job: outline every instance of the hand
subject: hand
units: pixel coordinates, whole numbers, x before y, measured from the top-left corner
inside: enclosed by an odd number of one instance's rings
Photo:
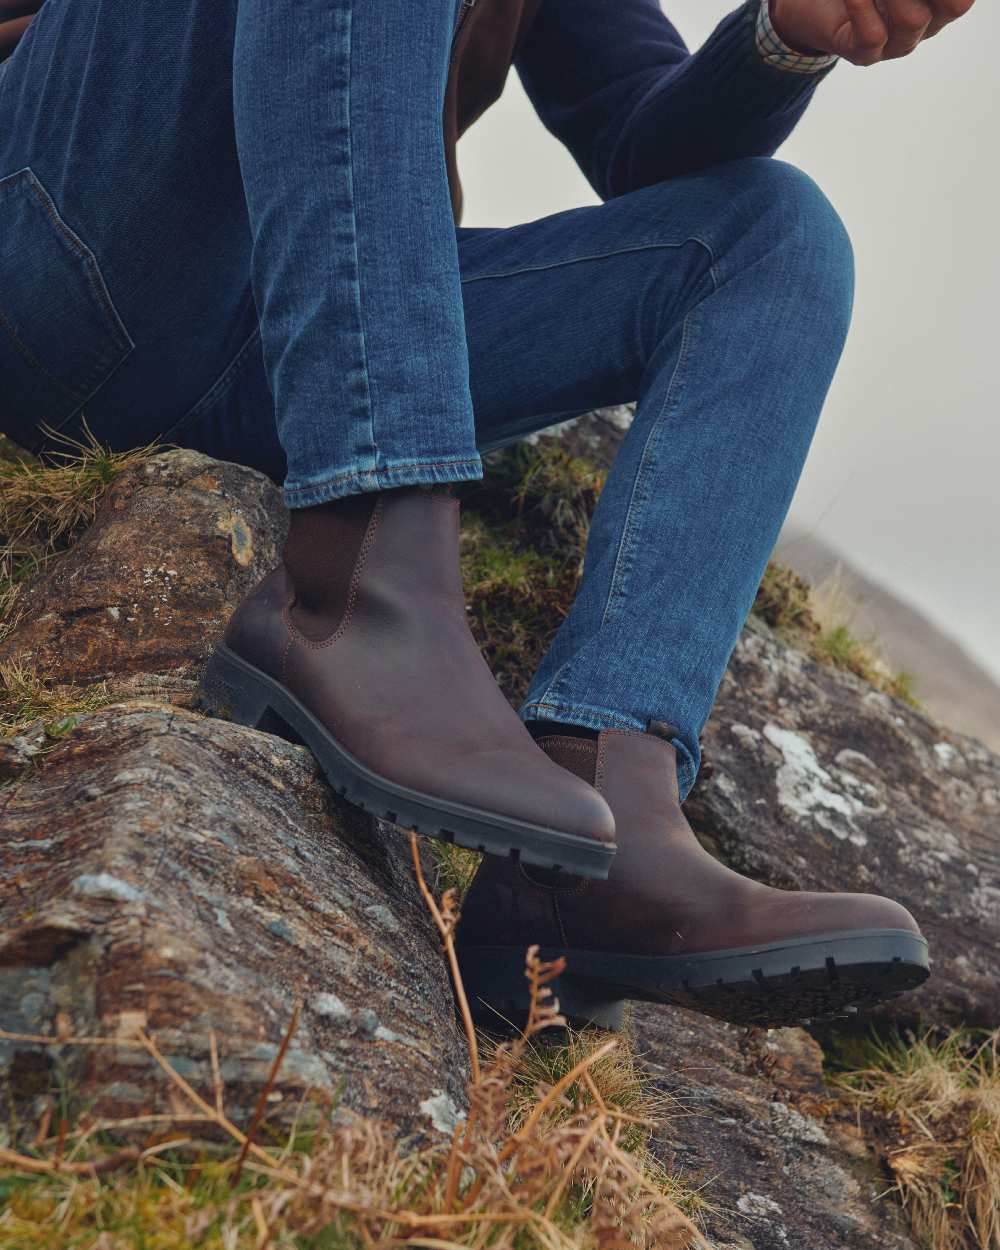
[[[833,53],[854,64],[864,66],[909,55],[924,39],[930,38],[970,9],[975,0],[762,0],[770,3],[771,23],[779,37],[792,48],[816,54]]]
[[[0,61],[6,59],[11,53],[30,23],[34,15],[42,6],[43,0],[0,0]]]

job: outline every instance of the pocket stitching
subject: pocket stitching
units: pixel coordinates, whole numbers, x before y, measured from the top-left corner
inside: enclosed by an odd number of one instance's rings
[[[119,367],[136,347],[116,308],[105,283],[95,254],[62,218],[53,200],[30,166],[26,166],[0,180],[0,193],[7,185],[13,194],[24,188],[22,193],[29,194],[45,216],[50,228],[61,240],[80,267],[87,289],[101,316],[109,341],[96,353],[91,368],[80,377],[76,386],[71,386],[52,375],[23,342],[0,308],[0,319],[16,347],[28,363],[65,394],[79,401],[77,411],[103,381]],[[73,417],[75,413],[60,422],[60,427]]]

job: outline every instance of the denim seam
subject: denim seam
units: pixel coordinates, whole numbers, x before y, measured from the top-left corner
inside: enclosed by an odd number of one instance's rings
[[[101,315],[111,344],[95,355],[91,369],[73,386],[51,374],[23,341],[14,326],[0,309],[0,321],[6,329],[15,347],[31,367],[76,403],[76,408],[53,429],[58,432],[76,415],[95,391],[135,348],[135,343],[128,332],[108,290],[95,254],[63,219],[51,196],[29,165],[0,179],[0,187],[9,186],[11,195],[24,195],[42,212],[52,230],[63,242],[80,268],[88,290]]]
[[[580,704],[573,707],[567,704],[551,703],[540,700],[533,700],[521,707],[522,720],[525,712],[532,710],[558,713],[563,716],[587,716],[595,719],[600,718],[609,719],[617,723],[613,726],[600,726],[600,728],[615,728],[620,727],[632,730],[642,729],[643,725],[637,717],[632,717]]]
[[[466,458],[443,461],[409,461],[395,462],[377,469],[354,469],[299,486],[285,484],[285,489],[297,493],[306,490],[323,489],[349,479],[381,479],[403,470],[466,467],[478,467],[478,461]]]
[[[366,398],[369,439],[374,455],[374,468],[378,468],[378,444],[375,429],[375,415],[371,387],[370,365],[365,325],[364,308],[361,277],[361,265],[358,241],[359,234],[356,193],[353,171],[355,158],[354,143],[352,80],[354,61],[354,43],[353,16],[348,5],[348,61],[346,79],[346,105],[350,155],[346,172],[350,205],[350,224],[352,239],[352,257],[355,271],[353,285],[356,292],[356,304]],[[332,245],[328,250],[328,257],[332,258],[336,250]],[[332,274],[329,274],[332,289]],[[332,99],[337,93],[331,92]]]
[[[46,215],[51,225],[82,264],[87,283],[96,302],[104,313],[109,323],[108,328],[119,350],[126,351],[134,349],[135,344],[128,332],[116,308],[105,283],[95,254],[71,228],[62,217],[47,190],[29,166],[21,172],[26,174],[26,185]]]
[[[677,359],[660,412],[652,424],[644,446],[630,495],[623,534],[610,581],[606,603],[599,628],[603,628],[610,618],[613,602],[620,597],[630,568],[634,534],[637,524],[637,515],[646,498],[639,499],[640,490],[645,484],[650,459],[661,438],[665,421],[673,406],[674,389],[683,368],[687,365],[689,348],[692,336],[692,322],[695,315],[700,309],[700,304],[684,318]]]
[[[713,249],[698,236],[689,236],[676,243],[652,243],[578,256],[546,264],[533,265],[475,275],[462,279],[462,286],[485,280],[520,276],[528,273],[545,272],[577,264],[606,259],[645,251],[674,250],[685,246],[689,243],[698,244],[707,252],[712,266],[717,264]]]
[[[636,493],[639,487],[650,446],[658,436],[674,395],[674,384],[682,365],[686,363],[689,338],[689,324],[694,316],[700,312],[703,300],[699,300],[685,318],[682,329],[682,338],[677,360],[660,413],[652,425],[636,475],[626,517],[626,524],[611,580],[607,600],[599,628],[603,628],[608,619],[612,602],[624,579],[627,569],[619,576],[622,559],[633,528],[632,519],[634,514]],[[559,696],[565,683],[567,672],[571,670],[572,660],[568,660],[554,675],[540,698],[545,699]],[[718,290],[716,271],[717,260],[712,247],[701,238],[690,236],[685,242],[693,242],[701,246],[708,255],[710,262],[709,274],[713,289],[704,298]],[[626,251],[646,249],[622,249]]]
[[[621,596],[621,588],[625,581],[628,571],[627,561],[631,551],[630,539],[635,527],[634,519],[637,508],[637,495],[644,480],[646,467],[651,447],[659,440],[666,416],[674,396],[674,386],[682,367],[687,362],[687,350],[690,339],[689,326],[701,307],[700,303],[685,316],[677,361],[659,415],[652,423],[635,477],[627,511],[625,525],[609,587],[604,611],[598,629],[603,628],[608,621],[613,601]],[[572,672],[573,658],[569,658],[557,671],[540,697],[541,701],[562,696],[568,674]]]

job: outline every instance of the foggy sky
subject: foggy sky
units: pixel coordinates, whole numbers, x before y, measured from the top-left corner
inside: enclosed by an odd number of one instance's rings
[[[863,70],[840,64],[825,84],[781,156],[810,172],[838,208],[853,238],[859,271],[854,327],[792,512],[793,523],[819,534],[870,575],[922,609],[1000,677],[1000,384],[997,367],[1000,278],[1000,7],[981,0],[969,16],[902,61]],[[504,100],[479,123],[460,146],[468,226],[508,225],[595,200],[569,155],[542,129],[513,76]],[[723,0],[672,0],[664,6],[693,47],[731,7]]]

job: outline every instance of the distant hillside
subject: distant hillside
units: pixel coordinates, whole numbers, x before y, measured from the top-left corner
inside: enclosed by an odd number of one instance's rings
[[[875,635],[886,658],[894,668],[907,670],[915,677],[916,693],[932,714],[948,726],[979,738],[993,750],[1000,750],[1000,684],[967,651],[918,610],[860,572],[831,547],[814,536],[792,529],[784,532],[775,555],[817,586],[839,570],[841,587],[857,606],[851,624],[851,632],[862,639]]]

